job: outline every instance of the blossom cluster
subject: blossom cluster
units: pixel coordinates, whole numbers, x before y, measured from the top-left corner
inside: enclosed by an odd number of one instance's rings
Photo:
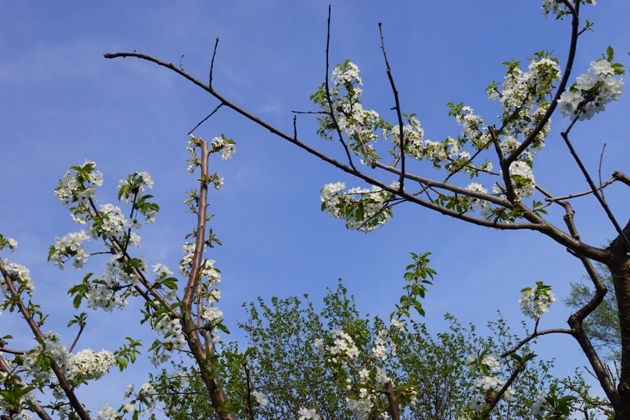
[[[183,348],[186,343],[186,339],[183,333],[180,318],[172,318],[165,314],[162,315],[162,316],[152,321],[153,328],[158,334],[163,336],[160,346],[154,346],[154,352],[151,358],[152,363],[156,366],[166,361],[170,358],[170,352],[174,350],[179,350]]]
[[[519,300],[520,308],[524,315],[534,319],[540,318],[544,313],[548,312],[552,303],[556,300],[555,296],[551,290],[551,287],[546,285],[539,281],[537,284],[536,288],[527,287],[521,290],[521,296]]]
[[[221,135],[222,136],[213,138],[210,143],[210,153],[221,153],[222,160],[230,159],[235,154],[236,142],[233,140]],[[197,149],[199,148],[203,141],[202,139],[190,134],[187,149],[191,156],[187,161],[191,163],[188,167],[188,171],[193,174],[195,168],[201,165],[201,161],[197,154]],[[213,185],[216,190],[220,189],[224,183],[224,178],[220,176],[216,172],[209,175],[208,181]],[[191,204],[194,199],[186,200],[186,204]],[[196,192],[194,194],[196,198]]]
[[[55,238],[55,245],[52,246],[48,259],[54,263],[58,267],[62,269],[64,268],[67,256],[73,259],[73,267],[80,270],[87,261],[90,254],[84,248],[83,243],[91,238],[85,230],[81,230],[81,231],[69,233],[61,238]]]
[[[591,62],[589,70],[576,78],[576,82],[568,89],[563,92],[558,102],[560,106],[561,113],[572,118],[576,118],[581,121],[592,118],[595,114],[604,110],[606,104],[617,100],[622,92],[624,84],[623,80],[614,77],[619,71],[614,68],[610,61],[604,58]]]
[[[478,355],[471,355],[466,364],[473,369],[481,372],[483,376],[479,377],[471,387],[470,392],[474,394],[469,404],[470,408],[474,411],[483,410],[489,403],[488,399],[492,399],[497,392],[505,386],[505,381],[495,376],[501,371],[500,358],[495,354],[486,351]],[[507,401],[511,401],[516,393],[509,386],[503,394],[503,398]]]
[[[85,295],[88,307],[95,310],[100,308],[110,313],[115,308],[121,309],[125,307],[127,303],[126,296],[129,293],[117,293],[118,290],[124,289],[129,285],[134,285],[138,283],[138,278],[134,270],[125,269],[125,266],[129,263],[121,262],[122,255],[116,254],[110,258],[106,264],[106,268],[98,281],[92,281],[89,289]],[[140,258],[132,259],[139,270],[146,271],[147,267],[146,261]]]
[[[526,197],[531,196],[535,191],[535,185],[536,187],[534,176],[530,165],[526,162],[518,160],[511,163],[509,168],[511,184],[517,200],[521,200]],[[493,192],[498,195],[501,195],[505,193],[504,189],[496,182],[493,187]]]
[[[566,12],[566,7],[561,0],[544,0],[542,5],[542,9],[545,16],[550,13],[559,17],[562,17]],[[596,5],[596,0],[578,0],[582,2],[580,3],[587,4]],[[573,5],[575,5],[576,0],[567,0]]]
[[[551,57],[550,53],[544,52],[538,52],[530,61],[527,71],[521,70],[519,61],[512,61],[505,63],[508,69],[504,80],[499,91],[499,84],[493,83],[488,86],[487,91],[489,98],[493,100],[499,100],[503,109],[502,121],[504,131],[515,137],[521,134],[525,137],[529,135],[542,119],[548,109],[551,97],[551,93],[555,82],[560,79],[561,72],[557,59]],[[532,143],[533,148],[543,148],[543,142],[550,128],[548,121]],[[531,149],[527,153],[533,153]]]
[[[77,384],[89,380],[95,380],[100,378],[108,372],[110,368],[116,364],[115,358],[112,352],[105,350],[96,353],[91,349],[84,349],[71,356],[69,368],[67,374],[67,379]]]
[[[328,345],[323,339],[316,339],[314,345],[318,350],[328,355],[332,356],[328,361],[332,363],[337,363],[337,357],[341,356],[342,362],[345,358],[354,359],[359,356],[359,351],[353,339],[350,335],[339,329],[332,329],[329,335],[330,337]]]
[[[346,397],[346,405],[358,420],[369,420],[374,413],[382,409],[378,403],[380,398],[378,390],[383,388],[388,382],[393,387],[393,382],[384,366],[379,365],[380,361],[385,361],[390,354],[396,354],[396,346],[391,339],[391,331],[396,330],[404,330],[407,326],[397,318],[392,318],[390,328],[383,328],[377,333],[368,356],[368,362],[362,360],[361,351],[351,335],[339,329],[333,329],[323,338],[314,339],[314,347],[318,349],[327,362],[335,366],[335,370],[342,367],[347,369],[350,374],[346,377],[346,388],[350,394]],[[417,391],[413,388],[403,390],[410,405],[415,405]],[[387,412],[381,412],[378,418],[389,418]]]
[[[371,189],[353,188],[344,193],[342,191],[345,187],[344,182],[338,182],[325,185],[321,191],[321,210],[336,218],[344,219],[348,229],[354,229],[368,232],[386,223],[392,217],[392,211],[387,205],[392,198],[392,194],[374,185]]]
[[[103,176],[101,172],[95,170],[96,165],[95,162],[85,160],[83,165],[72,166],[64,175],[55,189],[55,194],[58,200],[68,207],[75,206],[74,210],[86,210],[90,200],[93,199],[97,187],[101,186],[103,182]],[[80,217],[74,219],[79,223],[83,223],[86,221]],[[81,214],[76,211],[72,214]]]
[[[101,378],[116,362],[114,355],[109,350],[103,350],[97,353],[90,349],[84,349],[75,354],[70,353],[61,342],[59,334],[53,331],[44,334],[43,340],[21,357],[22,367],[34,378],[47,382],[56,379],[49,363],[42,363],[41,356],[44,355],[59,366],[65,373],[70,384],[76,386],[89,380],[95,380]],[[64,398],[59,388],[55,390],[59,397]]]
[[[152,384],[144,382],[136,393],[134,384],[130,384],[124,392],[124,396],[125,400],[119,410],[120,412],[133,414],[135,418],[149,413],[155,409],[158,395]],[[107,406],[103,408],[106,409],[109,415],[114,415],[115,411]],[[103,420],[118,419],[122,417],[116,413],[117,417],[103,417]]]
[[[30,277],[30,271],[23,265],[16,263],[9,263],[5,261],[5,268],[7,272],[12,279],[18,286],[17,290],[18,294],[25,292],[30,296],[32,296],[35,290],[35,286]],[[0,276],[0,287],[5,295],[9,293],[8,285],[7,285],[3,276]]]
[[[222,160],[227,160],[231,158],[234,154],[236,145],[234,141],[226,138],[224,135],[220,137],[216,137],[212,139],[211,144],[211,152],[216,152],[220,151],[221,153]]]
[[[320,416],[315,409],[300,408],[298,412],[298,420],[320,420]]]
[[[549,404],[548,403],[545,395],[537,395],[536,400],[532,406],[532,415],[535,417],[541,417],[544,415],[547,408]]]
[[[5,238],[1,233],[0,236],[0,250],[1,250],[6,247],[7,247],[12,251],[16,249],[18,245],[18,243],[15,239],[11,238]]]
[[[324,138],[332,140],[335,132],[339,132],[348,136],[350,149],[357,155],[362,157],[365,163],[371,163],[379,158],[372,144],[378,137],[375,131],[387,125],[376,111],[364,109],[360,99],[362,92],[360,87],[362,80],[359,75],[359,68],[348,60],[336,66],[332,73],[332,86],[326,91],[326,85],[321,86],[311,97],[315,104],[319,106],[325,116],[318,118],[318,134]]]

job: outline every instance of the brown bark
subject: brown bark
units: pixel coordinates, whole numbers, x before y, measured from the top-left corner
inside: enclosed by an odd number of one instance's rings
[[[617,388],[618,394],[618,400],[616,405],[614,401],[611,401],[615,410],[615,420],[625,420],[630,419],[630,259],[628,245],[621,235],[612,241],[608,250],[610,259],[607,265],[611,272],[617,302],[622,343],[621,356],[621,365],[619,381]],[[626,236],[630,235],[630,221],[623,230]]]

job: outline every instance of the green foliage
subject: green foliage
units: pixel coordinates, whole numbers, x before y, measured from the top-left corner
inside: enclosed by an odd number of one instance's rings
[[[237,343],[223,344],[217,360],[217,372],[223,379],[230,407],[235,410],[238,418],[273,419],[297,418],[300,408],[315,408],[323,420],[355,418],[344,397],[355,398],[359,391],[359,370],[380,367],[391,377],[401,410],[402,419],[453,419],[470,402],[472,386],[483,372],[468,367],[471,355],[481,360],[487,354],[500,352],[515,345],[519,339],[510,329],[503,318],[488,324],[489,335],[480,335],[474,324],[464,328],[451,314],[444,317],[450,326],[446,332],[431,334],[425,324],[410,319],[405,323],[408,328],[389,328],[390,346],[386,360],[375,358],[370,352],[389,324],[378,317],[361,316],[354,301],[340,281],[336,290],[329,290],[319,311],[307,297],[272,298],[268,303],[262,299],[244,306],[250,320],[239,325],[249,339],[247,350],[241,352]],[[524,346],[520,351],[521,355],[503,360],[500,375],[505,378],[514,370],[526,368],[512,385],[515,395],[513,401],[501,401],[493,413],[493,418],[532,419],[531,406],[539,394],[553,391],[554,410],[562,411],[579,397],[551,374],[553,362],[534,359],[535,355]],[[214,418],[215,413],[207,402],[207,392],[194,369],[180,364],[173,367],[180,372],[176,374],[165,371],[152,378],[155,387],[164,391],[159,397],[169,418],[183,419],[195,412],[195,418]],[[352,337],[359,350],[358,357],[347,364],[327,358],[316,345],[317,340],[327,337],[327,332],[338,328]],[[414,264],[407,268],[414,278],[432,278],[432,269]],[[264,394],[267,401],[263,406],[253,395],[254,391]],[[384,396],[375,403],[375,408],[387,409]],[[188,378],[177,387],[173,386],[173,377]],[[417,263],[427,255],[414,255]],[[573,382],[576,389],[586,390],[585,384],[578,386]]]

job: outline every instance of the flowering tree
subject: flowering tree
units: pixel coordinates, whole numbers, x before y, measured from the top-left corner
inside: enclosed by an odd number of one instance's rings
[[[135,232],[145,223],[153,223],[159,207],[145,190],[154,184],[148,172],[135,172],[118,184],[118,199],[130,208],[128,217],[124,215],[121,208],[112,204],[97,205],[96,193],[104,178],[93,162],[72,166],[60,181],[55,193],[58,199],[67,206],[75,222],[87,228],[57,238],[47,257],[62,270],[69,261],[77,269],[82,268],[90,256],[109,255],[104,272],[98,277],[89,272],[82,281],[69,289],[76,310],[84,303],[88,308],[109,312],[125,307],[131,298],[141,298],[144,302],[143,319],[160,337],[150,346],[151,358],[156,365],[170,358],[173,352],[187,352],[196,363],[200,377],[220,418],[236,418],[225,406],[225,395],[213,361],[219,331],[224,329],[222,311],[218,309],[220,273],[213,261],[204,257],[204,249],[220,242],[208,227],[207,200],[210,187],[221,188],[222,178],[208,171],[210,154],[220,153],[223,160],[231,157],[235,149],[234,142],[222,136],[207,142],[191,136],[187,149],[191,154],[189,171],[200,171],[198,190],[190,191],[186,203],[198,219],[184,246],[184,254],[179,267],[184,283],[179,282],[168,267],[158,262],[149,271],[148,262],[133,251],[140,243],[140,236]],[[30,350],[10,349],[11,335],[0,338],[0,407],[3,419],[26,419],[31,412],[44,419],[51,419],[51,412],[59,418],[90,419],[90,413],[77,397],[76,389],[90,381],[97,380],[115,366],[123,370],[137,359],[142,342],[128,336],[126,344],[113,352],[106,350],[96,353],[89,349],[73,352],[86,324],[86,312],[78,313],[67,326],[78,326],[79,330],[71,347],[67,349],[56,332],[45,332],[43,328],[47,317],[33,298],[34,285],[27,267],[0,259],[0,280],[3,296],[0,308],[19,314],[27,324],[37,344]],[[128,413],[135,418],[154,409],[157,396],[155,388],[148,381],[137,391],[131,386],[125,393],[125,400],[117,410],[107,405],[97,413],[97,419],[117,419]],[[0,236],[0,249],[15,249],[18,241]],[[91,238],[101,243],[102,250],[87,251],[86,244]]]
[[[507,61],[504,81],[491,83],[486,89],[489,99],[500,104],[501,114],[490,123],[464,103],[449,103],[449,113],[461,127],[460,133],[439,141],[428,140],[417,116],[402,109],[398,90],[387,57],[384,40],[381,34],[383,56],[393,97],[395,120],[389,122],[376,111],[365,108],[361,102],[362,84],[358,66],[348,60],[329,71],[327,47],[325,82],[310,96],[316,108],[319,137],[339,143],[339,155],[327,155],[301,139],[295,116],[293,134],[285,133],[235,104],[214,88],[212,72],[216,51],[212,58],[208,83],[202,82],[174,65],[144,54],[133,52],[106,54],[106,58],[135,57],[164,66],[189,80],[217,99],[220,107],[227,107],[285,140],[370,185],[346,190],[344,183],[327,184],[321,190],[322,210],[344,221],[347,227],[368,232],[384,224],[392,217],[394,207],[402,203],[411,203],[472,224],[502,230],[533,230],[541,233],[567,249],[585,267],[594,288],[593,297],[571,316],[565,329],[538,330],[538,320],[554,299],[549,287],[541,283],[523,290],[521,305],[525,313],[536,321],[536,329],[511,354],[536,337],[552,333],[572,336],[582,349],[618,420],[630,418],[630,223],[623,227],[604,199],[603,189],[617,182],[630,186],[630,177],[620,172],[614,172],[609,180],[596,183],[573,147],[570,133],[582,123],[593,118],[621,95],[623,81],[618,77],[625,72],[610,47],[599,57],[594,57],[589,69],[576,78],[571,77],[580,38],[591,29],[592,23],[581,17],[583,7],[596,4],[594,0],[543,0],[543,13],[571,23],[567,38],[569,53],[563,64],[548,51],[535,52],[525,68],[517,61]],[[603,300],[607,290],[593,266],[594,261],[603,264],[611,271],[618,311],[621,337],[621,365],[618,381],[609,373],[583,327],[584,320]],[[558,196],[535,181],[534,170],[536,154],[550,140],[563,142],[588,185],[589,191]],[[606,248],[581,241],[571,201],[578,196],[590,196],[601,206],[617,235]],[[340,330],[322,344],[323,348],[347,358],[355,350]],[[481,404],[471,416],[485,416],[506,393],[510,383],[506,381],[485,405]],[[568,117],[569,122],[557,136],[550,136],[553,114]],[[564,226],[553,224],[553,214],[562,215]],[[392,417],[396,417],[394,398],[389,400]],[[434,169],[435,177],[425,174]]]

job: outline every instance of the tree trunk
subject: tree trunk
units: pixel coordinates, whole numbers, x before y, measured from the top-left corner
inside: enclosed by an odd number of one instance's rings
[[[630,221],[623,230],[626,238],[624,238],[620,235],[612,241],[608,249],[609,255],[608,267],[611,271],[618,308],[621,338],[621,365],[619,382],[617,387],[618,393],[618,397],[617,401],[611,401],[615,410],[615,420],[630,420],[630,255],[630,249],[627,243],[627,238],[630,237]]]

